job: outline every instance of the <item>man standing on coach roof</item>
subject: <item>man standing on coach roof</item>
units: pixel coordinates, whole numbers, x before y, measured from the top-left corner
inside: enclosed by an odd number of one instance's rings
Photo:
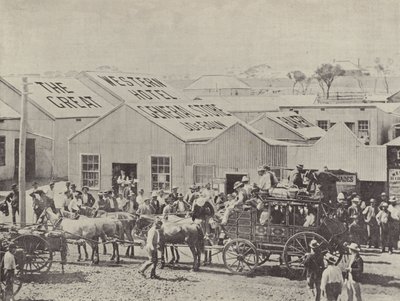
[[[304,170],[304,165],[302,164],[298,164],[297,166],[296,164],[296,169],[293,170],[290,174],[288,179],[289,183],[289,186],[295,185],[296,186],[300,189],[305,187],[303,180],[302,174]]]

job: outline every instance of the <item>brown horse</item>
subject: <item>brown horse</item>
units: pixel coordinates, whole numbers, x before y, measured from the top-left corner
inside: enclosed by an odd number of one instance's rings
[[[200,261],[201,253],[204,253],[204,235],[201,225],[187,221],[180,223],[176,223],[165,221],[160,231],[160,238],[161,260],[162,267],[165,265],[164,252],[166,244],[187,244],[191,251],[194,259],[192,271],[198,271],[200,266]],[[137,219],[135,228],[139,232],[146,232],[154,222],[155,218],[150,216],[142,215]]]

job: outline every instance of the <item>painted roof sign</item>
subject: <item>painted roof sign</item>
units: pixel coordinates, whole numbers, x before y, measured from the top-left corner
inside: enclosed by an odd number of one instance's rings
[[[153,75],[147,75],[130,73],[116,72],[89,72],[83,72],[93,80],[125,101],[130,102],[150,102],[177,101],[186,100],[185,97],[170,86]]]
[[[28,78],[29,88],[29,98],[39,106],[56,118],[91,117],[97,117],[102,115],[112,109],[112,105],[87,87],[78,80],[73,78],[53,78],[32,77]],[[4,77],[2,78],[18,90],[21,90],[22,77]]]
[[[239,120],[233,115],[214,104],[210,103],[205,104],[191,103],[177,103],[173,104],[154,104],[150,105],[142,104],[130,104],[128,105],[141,114],[175,135],[185,141],[196,141],[207,140],[213,138]]]

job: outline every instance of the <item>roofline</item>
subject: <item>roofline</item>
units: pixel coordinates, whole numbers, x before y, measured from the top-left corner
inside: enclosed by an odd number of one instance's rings
[[[27,134],[29,134],[40,137],[50,140],[54,141],[54,138],[44,135],[36,133],[31,131],[27,131]],[[17,129],[1,129],[1,131],[6,132],[18,132],[21,130]]]
[[[22,118],[20,117],[1,117],[0,115],[0,120],[18,120]]]
[[[42,107],[36,102],[28,96],[28,101],[34,106],[41,111],[46,115],[53,120],[57,119],[49,112]],[[22,96],[21,91],[19,90],[10,83],[2,76],[0,76],[0,81],[2,82],[11,89],[15,92],[20,96]]]
[[[364,147],[366,147],[366,145],[364,145],[354,133],[346,126],[344,122],[337,122],[332,128],[327,131],[327,133],[332,129],[340,125],[344,127],[345,129],[346,130],[354,137],[358,144]],[[325,135],[318,140],[312,145],[317,145],[327,137],[326,133]]]
[[[189,89],[187,88],[191,85],[199,80],[204,77],[217,76],[229,77],[237,79],[239,81],[244,84],[248,88],[223,88],[218,90],[227,89],[251,89],[253,88],[241,79],[233,75],[225,75],[219,74],[221,75],[202,75],[193,81],[192,82],[188,87],[187,87],[182,90],[187,90],[185,89],[192,90],[205,90],[203,89]]]
[[[110,110],[103,115],[99,117],[82,128],[68,137],[68,142],[79,134],[96,124],[115,111],[124,105],[125,105],[125,103],[121,103]]]

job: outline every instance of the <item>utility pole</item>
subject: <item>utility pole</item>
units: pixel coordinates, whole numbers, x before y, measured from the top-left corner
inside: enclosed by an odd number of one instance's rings
[[[22,227],[26,224],[26,177],[25,179],[26,171],[25,169],[26,165],[26,139],[27,117],[27,112],[28,90],[28,84],[27,77],[23,77],[22,80],[21,108],[20,130],[19,141],[19,163],[18,172],[19,194],[19,207],[20,221]]]

